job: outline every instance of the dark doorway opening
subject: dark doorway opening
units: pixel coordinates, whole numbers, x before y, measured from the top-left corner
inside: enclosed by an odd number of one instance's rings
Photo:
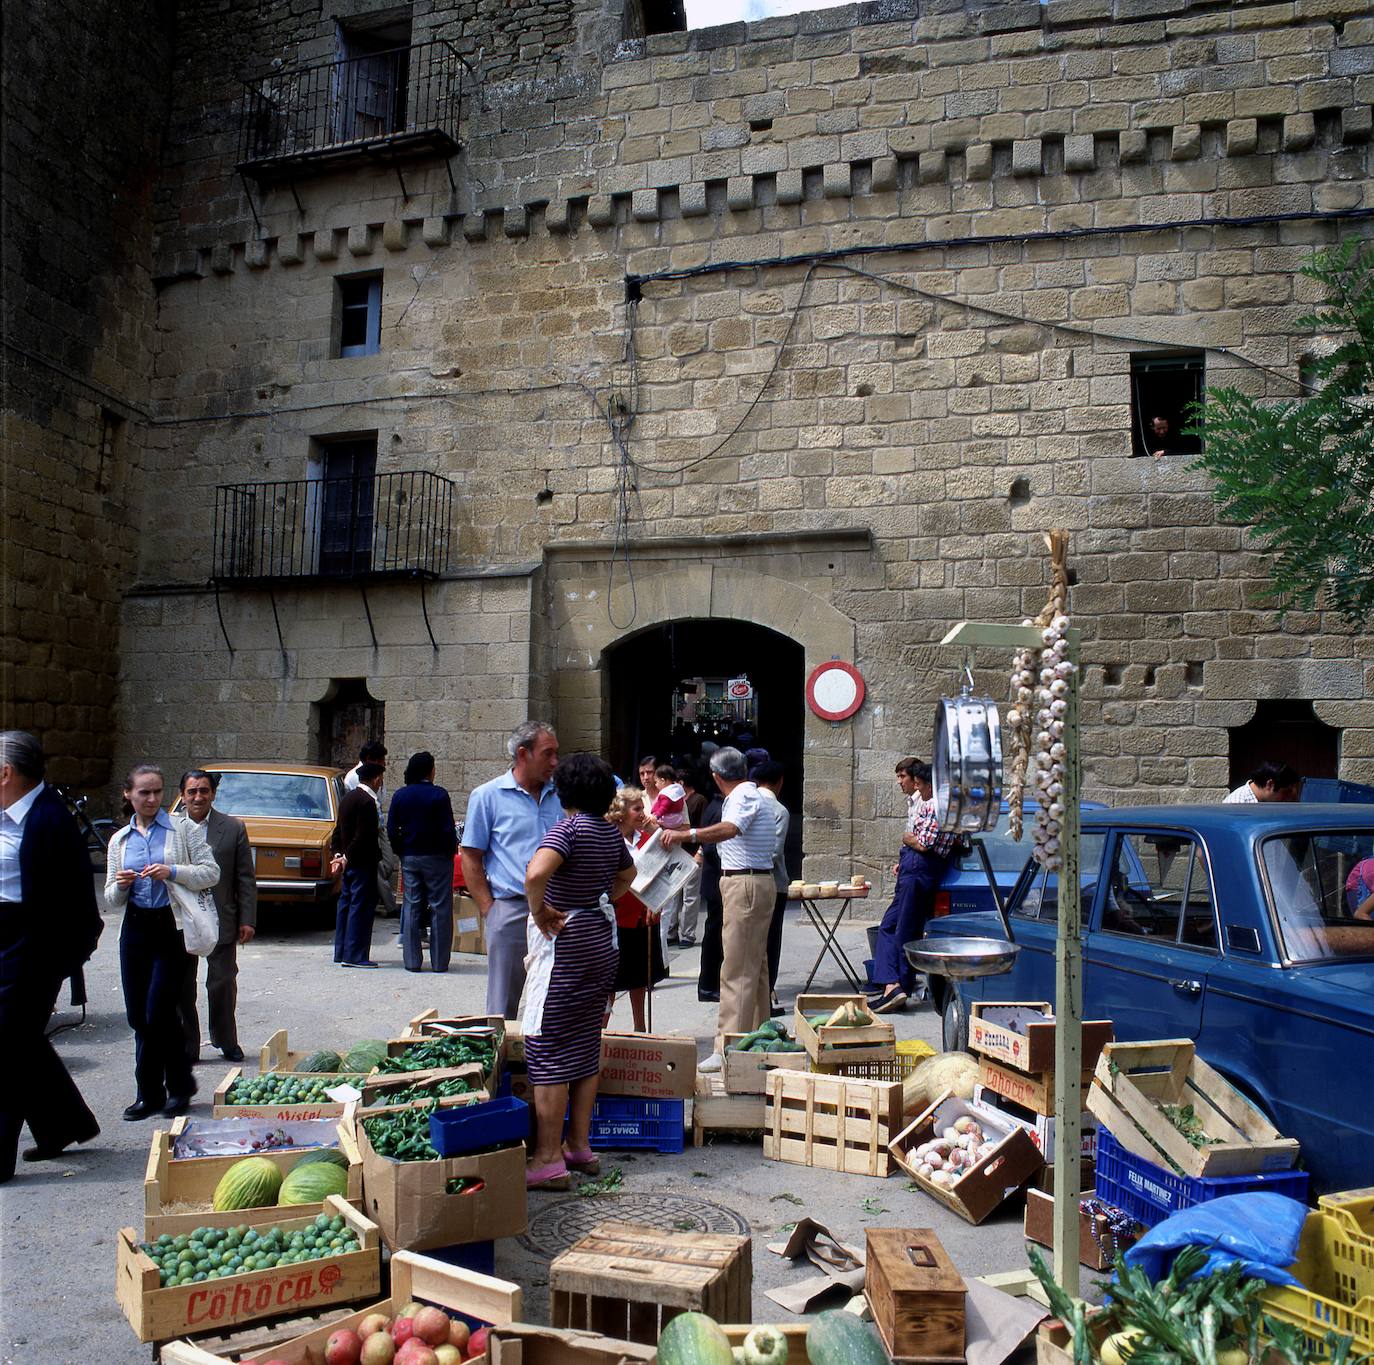
[[[332,679],[324,698],[312,708],[312,752],[311,761],[340,768],[351,768],[357,764],[361,747],[370,740],[384,741],[385,703],[370,696],[365,678]]]
[[[1338,777],[1340,730],[1325,723],[1316,716],[1311,702],[1304,700],[1261,700],[1253,717],[1246,725],[1229,729],[1230,788],[1238,787],[1261,762],[1268,760],[1289,763],[1302,777],[1333,778]]]
[[[789,872],[800,874],[804,738],[804,650],[796,641],[765,627],[731,620],[685,620],[647,629],[608,648],[602,658],[607,683],[606,752],[617,773],[633,782],[639,757],[652,753],[662,761],[684,759],[698,763],[702,741],[730,742],[731,719],[728,708],[715,705],[716,681],[747,678],[754,688],[752,704],[738,707],[756,743],[786,768],[781,799],[792,815],[787,849]],[[698,699],[711,705],[683,705]]]

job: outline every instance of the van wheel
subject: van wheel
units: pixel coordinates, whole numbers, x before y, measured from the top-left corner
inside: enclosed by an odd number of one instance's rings
[[[968,1016],[966,1007],[956,989],[951,986],[947,996],[942,1014],[942,1049],[947,1052],[966,1051],[968,1046]]]

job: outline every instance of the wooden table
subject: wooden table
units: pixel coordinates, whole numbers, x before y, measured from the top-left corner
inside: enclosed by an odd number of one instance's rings
[[[859,994],[865,994],[865,979],[855,969],[836,937],[848,901],[867,898],[869,887],[857,888],[841,886],[838,892],[832,895],[802,896],[788,896],[800,902],[804,912],[821,938],[821,948],[802,989],[802,993],[808,992],[827,952],[837,964],[850,987]],[[821,902],[832,901],[837,902],[837,911],[832,920],[827,922]]]

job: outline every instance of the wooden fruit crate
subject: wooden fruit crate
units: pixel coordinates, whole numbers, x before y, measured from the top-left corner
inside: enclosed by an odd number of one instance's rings
[[[887,1353],[896,1362],[918,1362],[922,1365],[961,1365],[965,1358],[965,1328],[966,1286],[932,1228],[902,1229],[869,1227],[866,1231],[866,1281],[863,1295]]]
[[[1292,1169],[1299,1155],[1299,1143],[1280,1134],[1247,1098],[1198,1056],[1191,1040],[1178,1039],[1144,1043],[1115,1043],[1104,1046],[1085,1100],[1086,1106],[1126,1150],[1157,1165],[1164,1164],[1185,1175],[1210,1177]],[[1191,1105],[1205,1133],[1216,1142],[1196,1149],[1174,1126],[1160,1109],[1162,1105]]]
[[[1124,1252],[1142,1235],[1144,1229],[1136,1223],[1132,1232],[1118,1237],[1112,1233],[1103,1215],[1092,1216],[1080,1209],[1079,1217],[1080,1227],[1079,1233],[1080,1263],[1098,1271],[1112,1270],[1115,1251]],[[1053,1247],[1053,1193],[1032,1188],[1027,1190],[1023,1232],[1026,1239],[1048,1247]],[[1093,1195],[1090,1187],[1078,1200]]]
[[[704,1145],[714,1135],[749,1136],[762,1133],[765,1125],[765,1097],[761,1094],[730,1095],[725,1089],[723,1073],[698,1073],[693,1104],[693,1143],[699,1147]]]
[[[295,1073],[296,1066],[320,1048],[312,1048],[306,1051],[294,1050],[289,1047],[288,1033],[287,1029],[278,1029],[259,1049],[259,1072]],[[327,1075],[332,1073],[299,1073],[314,1075]],[[339,1053],[341,1057],[346,1056],[346,1050]],[[355,1074],[343,1072],[339,1074]]]
[[[988,1091],[1041,1117],[1052,1117],[1055,1112],[1055,1076],[1053,1072],[1028,1074],[982,1057],[978,1065],[978,1084]],[[1085,1097],[1092,1081],[1092,1072],[1085,1072],[1080,1077],[1080,1093]]]
[[[466,1079],[474,1088],[462,1095],[442,1097],[448,1099],[489,1098],[483,1087],[484,1072],[476,1063],[454,1068],[443,1068],[427,1071],[372,1076],[362,1086],[362,1098],[359,1102],[359,1108],[390,1107],[408,1107],[424,1101],[405,1101],[399,1106],[394,1105],[389,1097],[396,1092],[410,1087],[453,1078]]]
[[[1021,1072],[1034,1075],[1054,1072],[1055,1066],[1055,1020],[1050,1002],[975,1001],[971,1003],[969,1011],[969,1051]],[[1112,1021],[1098,1020],[1082,1022],[1082,1070],[1090,1075],[1104,1045],[1113,1039]]]
[[[501,1327],[521,1317],[522,1292],[519,1286],[410,1252],[397,1252],[390,1260],[390,1296],[346,1314],[334,1313],[318,1326],[300,1325],[290,1334],[274,1334],[260,1328],[212,1341],[174,1341],[161,1350],[161,1365],[222,1365],[226,1362],[272,1360],[287,1365],[318,1365],[331,1333],[343,1329],[356,1330],[367,1316],[379,1312],[390,1318],[410,1300],[437,1305],[468,1320]]]
[[[260,1105],[229,1103],[228,1093],[239,1077],[245,1074],[242,1067],[232,1067],[214,1093],[212,1104],[212,1117],[216,1119],[229,1118],[245,1118],[275,1122],[342,1117],[347,1107],[344,1102],[327,1100],[309,1104],[266,1104]],[[345,1076],[341,1074],[337,1078],[341,1083]]]
[[[323,1209],[332,1216],[342,1216],[359,1237],[359,1251],[224,1278],[162,1288],[157,1265],[140,1248],[141,1239],[131,1227],[118,1233],[116,1265],[116,1299],[140,1341],[160,1341],[259,1319],[300,1312],[303,1308],[350,1302],[379,1294],[381,1270],[381,1238],[377,1227],[339,1196],[330,1196]],[[271,1222],[289,1232],[310,1225],[315,1217],[284,1216]],[[202,1226],[233,1226],[243,1221],[238,1214],[216,1214],[203,1217]]]
[[[510,1033],[513,1021],[506,1021],[500,1016],[464,1016],[440,1015],[438,1008],[430,1008],[419,1013],[410,1020],[400,1036],[403,1041],[448,1034],[458,1030],[490,1028],[495,1031],[498,1042]]]
[[[835,1065],[847,1063],[892,1061],[895,1056],[895,1031],[892,1024],[873,1015],[862,995],[802,994],[795,999],[794,1035],[805,1047],[813,1062],[819,1066]],[[852,1000],[871,1023],[856,1027],[824,1026],[813,1028],[807,1016],[830,1012]]]
[[[518,1322],[495,1328],[488,1335],[487,1365],[647,1365],[657,1357],[654,1346],[615,1339],[596,1332],[538,1326]]]
[[[771,1159],[877,1177],[887,1177],[896,1166],[888,1145],[903,1125],[902,1084],[775,1070],[769,1076],[763,1153]]]
[[[323,1203],[248,1209],[218,1215],[211,1207],[214,1190],[227,1170],[248,1155],[258,1155],[279,1168],[284,1175],[315,1148],[285,1149],[255,1153],[175,1159],[172,1152],[179,1127],[175,1126],[171,1131],[155,1130],[145,1173],[144,1241],[150,1241],[165,1233],[174,1236],[201,1226],[225,1226],[269,1224],[284,1216],[315,1216],[323,1211]],[[341,1124],[337,1127],[338,1147],[349,1163],[346,1201],[358,1207],[362,1198],[362,1161],[348,1126]]]
[[[589,1330],[648,1344],[656,1343],[664,1325],[681,1311],[704,1312],[719,1321],[746,1321],[752,1313],[752,1255],[749,1237],[723,1234],[666,1232],[651,1226],[606,1221],[559,1256],[550,1265],[550,1320],[553,1327]]]
[[[722,1053],[724,1064],[723,1073],[725,1091],[732,1095],[765,1095],[768,1072],[777,1069],[809,1071],[812,1064],[808,1052],[748,1052],[730,1051],[730,1045],[747,1035],[740,1033],[727,1033],[721,1036],[717,1050]]]
[[[484,1087],[491,1095],[496,1093],[503,1067],[504,1053],[504,1021],[491,1021],[483,1016],[461,1022],[466,1026],[479,1029],[492,1029],[495,1034],[495,1047],[492,1068],[484,1074]],[[416,1045],[440,1034],[442,1030],[426,1034],[387,1041],[387,1058],[401,1056]],[[406,1074],[397,1072],[381,1072],[373,1074],[379,1077]],[[454,1024],[460,1021],[440,1020],[435,1019],[433,1024]]]

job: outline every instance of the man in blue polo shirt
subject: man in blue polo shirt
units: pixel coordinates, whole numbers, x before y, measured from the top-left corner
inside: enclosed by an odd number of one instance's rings
[[[544,835],[564,814],[551,780],[558,761],[558,737],[548,725],[528,720],[511,735],[506,745],[513,765],[505,774],[474,789],[468,801],[460,856],[466,885],[485,921],[488,960],[487,1013],[515,1019],[524,985],[528,907],[525,895],[525,869]]]

